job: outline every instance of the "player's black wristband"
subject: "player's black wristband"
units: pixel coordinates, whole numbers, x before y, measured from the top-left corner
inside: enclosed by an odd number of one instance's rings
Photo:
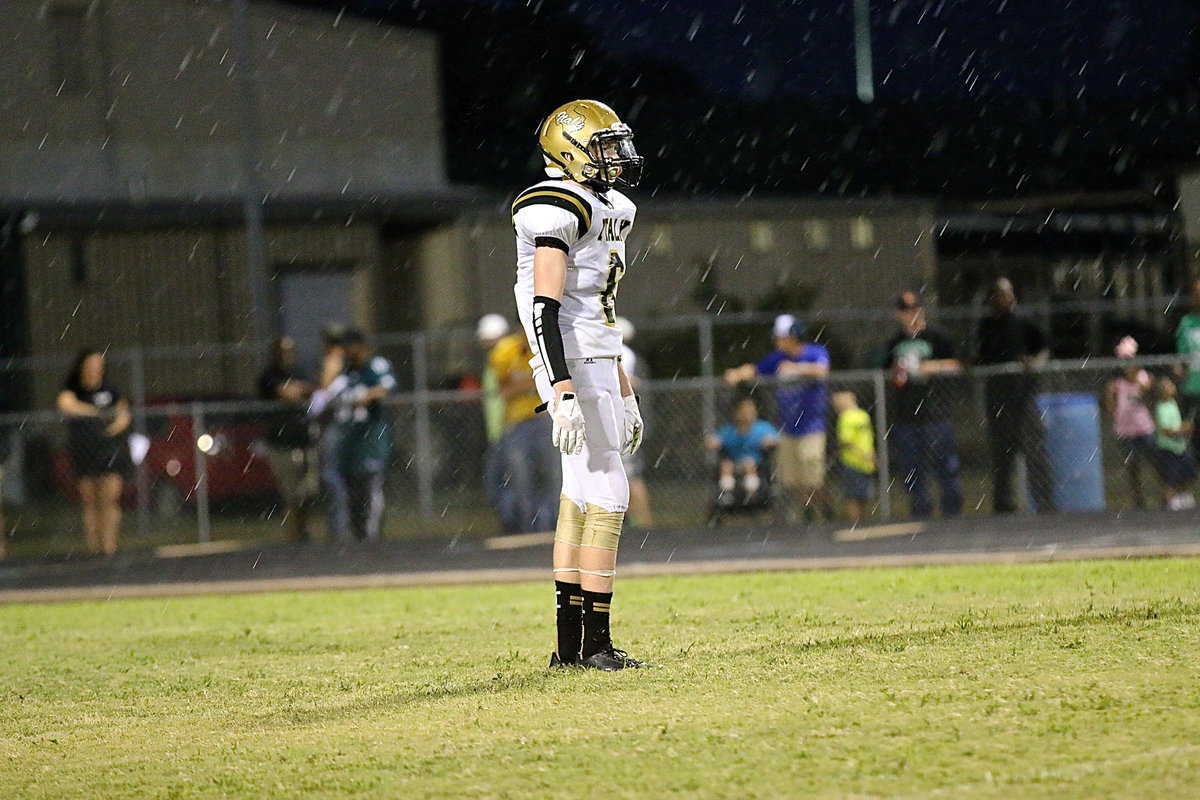
[[[540,355],[551,385],[570,379],[565,357],[565,352],[559,322],[559,312],[562,304],[556,299],[538,295],[534,297],[533,314],[533,321],[536,340]]]

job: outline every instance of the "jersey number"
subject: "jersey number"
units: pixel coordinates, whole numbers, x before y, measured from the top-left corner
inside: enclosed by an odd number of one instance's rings
[[[611,250],[609,257],[609,270],[605,289],[600,295],[601,304],[606,323],[611,326],[615,324],[616,319],[615,310],[615,299],[619,283],[625,272],[625,266],[617,250]]]

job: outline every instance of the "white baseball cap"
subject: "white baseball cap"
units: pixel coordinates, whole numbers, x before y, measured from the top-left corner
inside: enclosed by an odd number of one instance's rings
[[[504,316],[496,313],[491,313],[482,317],[477,324],[476,333],[478,339],[484,341],[498,339],[506,335],[510,328],[508,321]]]
[[[781,338],[793,335],[797,324],[797,320],[793,315],[787,314],[783,314],[775,317],[773,328],[773,336],[776,338]]]

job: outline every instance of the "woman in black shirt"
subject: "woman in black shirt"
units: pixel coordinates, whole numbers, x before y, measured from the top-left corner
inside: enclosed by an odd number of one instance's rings
[[[102,352],[84,349],[80,354],[57,399],[57,407],[67,418],[69,449],[82,502],[84,534],[88,548],[92,553],[111,555],[116,552],[121,518],[120,500],[124,477],[130,463],[126,436],[131,420],[128,404],[105,379],[105,361]]]

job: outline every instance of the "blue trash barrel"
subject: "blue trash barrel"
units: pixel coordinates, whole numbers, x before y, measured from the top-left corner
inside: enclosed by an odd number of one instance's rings
[[[1050,393],[1037,396],[1037,405],[1043,416],[1047,454],[1054,482],[1053,495],[1057,509],[1067,511],[1096,511],[1105,509],[1103,468],[1101,444],[1101,421],[1099,405],[1096,396],[1086,393]]]

